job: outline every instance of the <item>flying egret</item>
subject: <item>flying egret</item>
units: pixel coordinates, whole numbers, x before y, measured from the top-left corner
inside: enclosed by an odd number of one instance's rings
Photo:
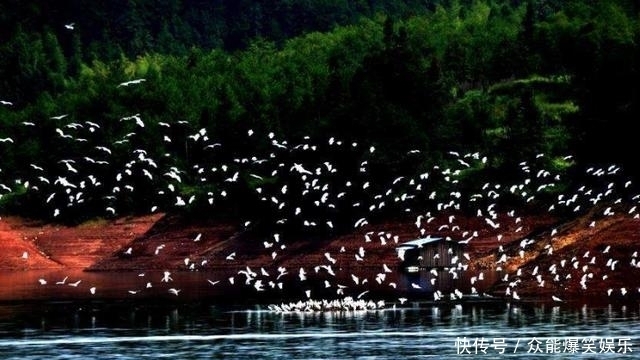
[[[178,295],[181,290],[181,289],[170,288],[168,291],[172,294],[176,295],[177,297]]]

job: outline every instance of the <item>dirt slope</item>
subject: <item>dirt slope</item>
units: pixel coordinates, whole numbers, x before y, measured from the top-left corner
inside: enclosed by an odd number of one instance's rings
[[[640,269],[636,252],[640,246],[640,220],[621,212],[606,216],[593,212],[564,223],[549,215],[514,217],[502,213],[494,220],[502,225],[498,228],[491,227],[483,218],[452,213],[421,220],[422,234],[416,226],[415,217],[368,225],[350,233],[326,239],[278,238],[272,234],[260,235],[242,231],[236,224],[195,221],[161,214],[112,220],[95,221],[73,227],[37,223],[14,217],[0,219],[0,243],[4,256],[0,260],[0,268],[4,271],[21,271],[39,269],[77,269],[95,271],[123,271],[170,270],[176,272],[200,271],[222,271],[234,276],[245,269],[272,274],[267,280],[273,280],[279,269],[287,269],[290,281],[297,280],[300,272],[305,272],[309,280],[303,283],[305,288],[323,289],[329,270],[335,271],[335,283],[360,291],[393,291],[392,286],[401,281],[397,272],[386,273],[385,281],[379,281],[385,265],[393,269],[399,263],[395,245],[427,234],[462,239],[469,238],[467,270],[469,276],[493,272],[497,275],[474,285],[485,292],[512,300],[514,291],[523,297],[547,300],[554,294],[564,300],[589,299],[617,300],[637,299],[640,286]]]
[[[161,213],[148,216],[110,220],[97,220],[73,227],[51,224],[45,224],[14,217],[5,217],[0,220],[0,246],[4,255],[0,261],[0,269],[7,270],[24,270],[56,268],[86,268],[147,232],[150,227],[163,216]],[[27,252],[27,260],[22,257],[24,252]]]

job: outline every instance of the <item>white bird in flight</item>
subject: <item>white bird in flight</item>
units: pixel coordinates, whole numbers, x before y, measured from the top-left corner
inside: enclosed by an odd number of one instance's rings
[[[181,290],[181,289],[170,288],[169,291],[170,293],[175,295],[178,296],[178,295]]]
[[[139,78],[141,79],[130,80],[130,81],[123,82],[118,85],[118,87],[127,86],[137,84],[139,84],[147,80],[143,78]]]

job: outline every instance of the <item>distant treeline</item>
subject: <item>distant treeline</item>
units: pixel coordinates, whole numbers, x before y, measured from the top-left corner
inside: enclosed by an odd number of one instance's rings
[[[0,36],[0,40],[7,41],[21,32],[40,34],[51,32],[60,38],[65,52],[73,51],[71,38],[77,38],[89,58],[118,58],[121,52],[129,56],[136,56],[148,52],[184,54],[193,46],[206,49],[218,48],[232,50],[245,48],[252,40],[259,37],[278,43],[307,32],[316,31],[328,31],[338,25],[352,24],[364,17],[370,17],[381,13],[396,17],[424,14],[435,9],[436,5],[448,1],[430,0],[318,0],[311,1],[287,0],[123,0],[102,1],[80,0],[65,0],[54,2],[30,1],[4,1],[0,6],[0,20],[7,29]],[[73,24],[75,33],[63,25]]]
[[[638,43],[640,32],[637,1],[527,1],[267,1],[131,1],[11,2],[0,5],[3,26],[9,27],[0,46],[0,99],[14,103],[0,107],[0,138],[13,137],[21,146],[2,150],[0,179],[16,178],[30,162],[53,163],[69,155],[69,150],[56,145],[52,130],[74,121],[92,121],[105,127],[103,143],[116,142],[115,130],[107,130],[123,117],[138,113],[146,124],[185,120],[193,131],[205,127],[210,137],[243,143],[247,128],[262,134],[272,132],[293,139],[338,137],[376,146],[379,165],[393,173],[417,172],[439,164],[450,150],[478,152],[489,159],[478,182],[490,177],[507,178],[522,160],[544,152],[549,166],[560,171],[568,165],[561,157],[568,155],[581,164],[620,163],[628,173],[638,175],[638,165],[626,152],[636,143],[634,125],[639,116]],[[169,143],[146,143],[161,137],[157,126],[148,126],[145,137],[136,144],[157,154],[172,153],[179,164],[187,168],[194,160],[187,147]],[[403,161],[406,152],[413,149],[427,155],[419,164]],[[117,86],[124,81],[145,78],[143,83],[128,87]],[[51,116],[70,114],[62,120],[51,120]],[[23,126],[35,122],[38,130]]]

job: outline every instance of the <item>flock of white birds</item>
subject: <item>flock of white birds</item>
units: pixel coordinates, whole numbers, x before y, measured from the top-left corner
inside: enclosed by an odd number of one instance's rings
[[[636,204],[640,201],[640,195],[632,193],[634,185],[616,165],[588,168],[581,176],[586,182],[568,190],[562,174],[544,167],[552,162],[572,163],[571,156],[546,159],[543,153],[520,163],[519,173],[507,178],[518,180],[510,183],[488,182],[477,188],[462,186],[468,173],[486,167],[488,159],[483,154],[450,152],[446,165],[436,165],[413,174],[372,174],[377,149],[373,146],[331,137],[316,139],[305,137],[293,143],[270,132],[260,134],[251,129],[246,130],[244,143],[224,143],[224,139],[214,140],[207,127],[196,127],[184,120],[147,123],[142,113],[135,113],[111,120],[109,124],[76,118],[71,114],[52,114],[48,119],[36,119],[20,124],[27,132],[51,131],[51,140],[66,157],[54,159],[34,158],[26,164],[17,177],[0,170],[0,198],[12,193],[29,193],[42,199],[42,204],[54,219],[69,211],[102,208],[101,216],[117,216],[128,211],[127,204],[146,203],[149,212],[170,212],[192,205],[215,207],[239,199],[252,199],[267,216],[249,215],[240,222],[246,229],[269,220],[273,231],[262,244],[273,260],[287,248],[282,238],[288,226],[331,234],[337,230],[364,232],[373,220],[398,212],[415,217],[415,238],[430,236],[427,225],[442,213],[449,219],[437,231],[447,231],[451,239],[470,244],[482,229],[466,229],[456,223],[456,212],[470,212],[482,219],[486,228],[496,232],[505,227],[498,219],[504,213],[514,225],[522,221],[516,209],[503,208],[505,203],[535,204],[542,212],[578,214],[601,206],[603,218],[623,211],[637,220]],[[521,268],[509,274],[501,268],[511,259],[523,255],[536,245],[523,231],[518,251],[496,248],[496,271],[501,272],[500,280],[508,284],[504,296],[518,301],[517,287],[525,275],[534,276],[542,288],[547,283],[577,281],[584,289],[595,279],[589,266],[605,260],[612,272],[621,260],[640,268],[636,251],[627,259],[603,259],[609,251],[560,260],[547,269],[536,268],[528,275]],[[340,300],[314,300],[310,289],[305,290],[306,301],[270,306],[275,311],[326,309],[375,309],[384,307],[384,302],[363,301],[367,291],[361,292],[355,300],[344,292],[347,286],[324,280],[325,287],[335,288],[336,295],[347,296]],[[246,277],[237,283],[253,287],[259,293],[267,288],[282,289],[283,285],[263,269],[259,272],[246,267],[237,273]],[[447,269],[454,279],[466,270],[471,258],[454,258]],[[324,253],[324,261],[315,270],[334,277],[337,271],[332,253]],[[0,133],[0,153],[11,147],[19,147],[22,140]],[[304,268],[288,269],[279,267],[277,279],[290,273],[305,282],[307,272]],[[380,246],[395,245],[402,239],[390,232],[378,233]],[[394,288],[398,285],[384,279],[392,270],[385,264],[374,281]],[[465,295],[458,290],[448,295],[435,291],[433,300],[460,299]],[[419,164],[425,163],[421,150],[407,149],[405,156]],[[133,86],[144,86],[144,78],[113,84],[124,91]],[[355,243],[355,262],[362,261],[367,257],[361,243]],[[185,259],[185,270],[199,270],[204,264]],[[553,252],[554,228],[544,249],[550,256]],[[357,286],[363,284],[361,274],[347,274]],[[570,268],[582,269],[582,277],[571,280]],[[208,281],[213,287],[221,281],[236,283],[233,277]],[[375,234],[366,231],[361,241],[369,244]],[[66,284],[66,278],[56,284],[79,287],[81,281]],[[168,283],[174,280],[168,270],[161,281]],[[472,285],[484,279],[481,273],[471,278]],[[632,289],[623,288],[609,290],[624,295]],[[177,297],[181,290],[172,286],[167,291]],[[552,296],[553,301],[564,301],[560,292]],[[13,107],[11,101],[2,100],[2,106]],[[135,289],[128,291],[132,296],[143,290]],[[229,254],[225,260],[234,260],[236,254]],[[90,286],[89,291],[94,295],[97,289]],[[419,284],[411,284],[413,289],[420,289]],[[498,241],[507,234],[498,233]],[[193,241],[202,241],[200,233]],[[397,300],[405,303],[404,295]]]

